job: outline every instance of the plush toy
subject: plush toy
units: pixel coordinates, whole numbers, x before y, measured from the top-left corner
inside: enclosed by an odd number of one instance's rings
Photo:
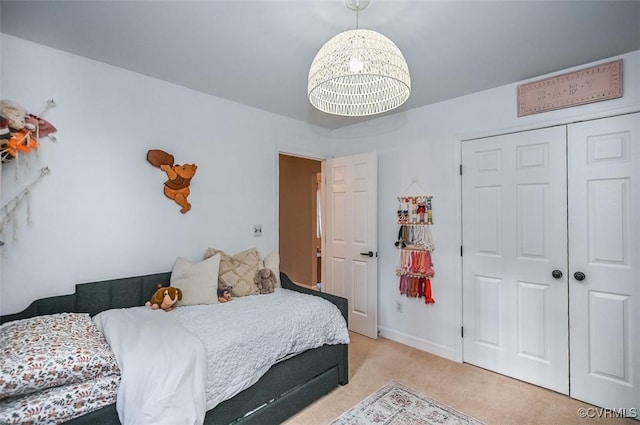
[[[273,293],[277,280],[275,274],[272,269],[266,268],[261,268],[257,273],[254,278],[254,282],[257,286],[261,294]]]
[[[150,300],[145,303],[146,306],[150,306],[153,310],[160,309],[166,311],[170,311],[177,302],[182,299],[182,292],[179,288],[171,287],[163,287],[158,284],[158,288],[152,296]]]
[[[164,184],[164,195],[173,200],[183,208],[179,211],[184,214],[191,209],[191,205],[188,201],[187,198],[190,193],[189,185],[191,180],[195,174],[198,166],[195,164],[174,165],[174,156],[161,150],[156,149],[154,150],[149,150],[147,154],[147,159],[152,165],[161,169],[167,175],[168,179]]]
[[[232,300],[231,292],[229,287],[221,289],[217,289],[218,295],[218,299],[219,303],[225,303]]]
[[[18,104],[12,101],[6,100],[0,100],[0,113],[8,122],[10,128],[14,130],[22,130],[25,126],[26,122],[26,118],[27,112],[25,108]]]

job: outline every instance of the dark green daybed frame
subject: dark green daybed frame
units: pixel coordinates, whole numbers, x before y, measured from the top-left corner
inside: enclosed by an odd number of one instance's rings
[[[276,364],[252,386],[232,398],[221,403],[206,414],[204,424],[278,424],[337,387],[348,383],[348,344],[321,347],[307,351]],[[81,312],[93,315],[105,310],[115,308],[124,308],[144,305],[159,284],[169,286],[170,272],[89,283],[77,284],[75,293],[36,300],[22,312],[0,316],[0,323],[37,316],[65,312]],[[120,425],[115,403],[67,422],[74,425]],[[327,299],[338,307],[347,321],[347,299],[311,290],[294,284],[285,273],[280,273],[282,287]]]

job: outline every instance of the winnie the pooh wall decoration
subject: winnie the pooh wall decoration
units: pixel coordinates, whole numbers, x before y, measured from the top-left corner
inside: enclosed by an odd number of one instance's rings
[[[162,150],[156,149],[147,151],[147,160],[149,163],[165,172],[168,180],[164,182],[164,194],[170,199],[176,202],[181,208],[180,212],[184,214],[191,209],[191,205],[187,199],[190,193],[190,183],[197,170],[197,166],[195,163],[182,165],[174,164],[174,156]]]

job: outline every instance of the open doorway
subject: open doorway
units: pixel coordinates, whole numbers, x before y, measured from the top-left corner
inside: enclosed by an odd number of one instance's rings
[[[318,284],[321,280],[321,263],[322,259],[321,244],[322,225],[321,208],[321,171],[322,161],[283,154],[279,154],[279,238],[280,270],[284,271],[293,281],[299,284],[316,289]]]

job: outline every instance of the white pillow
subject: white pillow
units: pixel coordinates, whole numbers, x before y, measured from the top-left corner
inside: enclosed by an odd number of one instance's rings
[[[276,287],[281,287],[279,264],[280,260],[279,253],[276,249],[266,256],[263,260],[261,267],[270,269],[274,271],[277,280]]]
[[[197,264],[181,257],[177,257],[170,279],[170,285],[177,288],[181,289],[183,294],[182,300],[178,302],[178,306],[183,306],[203,304],[211,304],[218,303],[217,289],[218,287],[218,277],[220,261],[220,255],[214,255]]]

